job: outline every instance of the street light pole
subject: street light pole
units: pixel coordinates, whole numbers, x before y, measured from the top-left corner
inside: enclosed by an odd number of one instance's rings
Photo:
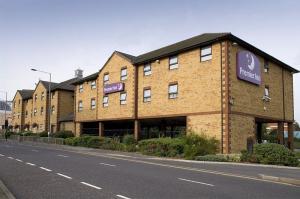
[[[47,74],[49,75],[49,79],[48,92],[48,102],[49,100],[48,107],[48,139],[50,138],[51,126],[51,73],[49,72],[39,70],[32,68],[30,69],[33,71],[35,71]]]

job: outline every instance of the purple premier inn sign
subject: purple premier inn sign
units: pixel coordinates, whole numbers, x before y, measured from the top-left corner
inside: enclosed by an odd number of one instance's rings
[[[241,51],[237,53],[237,77],[240,79],[259,85],[261,84],[261,74],[260,63],[257,57],[252,53],[248,51]]]
[[[120,82],[118,83],[106,84],[104,87],[104,94],[107,94],[116,92],[120,92],[124,90],[124,83]]]

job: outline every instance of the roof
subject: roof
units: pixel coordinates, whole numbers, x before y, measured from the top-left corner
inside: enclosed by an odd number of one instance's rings
[[[57,84],[58,85],[55,85],[52,89],[51,87],[51,91],[60,90],[74,91],[75,90],[75,86],[72,84],[80,79],[79,77],[75,77],[75,78],[70,79]]]
[[[19,92],[23,100],[29,99],[32,98],[32,93],[33,95],[34,90],[24,89],[16,91]]]
[[[51,85],[49,81],[45,81],[41,80],[40,81],[45,87],[47,91],[49,87],[49,83],[50,85],[50,87],[53,88],[57,85],[58,85],[58,83],[52,82],[51,81]]]
[[[74,120],[74,113],[70,113],[64,117],[62,117],[59,121],[59,122],[63,122],[72,121]]]
[[[279,60],[263,51],[250,44],[239,38],[230,33],[205,33],[179,42],[178,42],[150,52],[140,55],[134,58],[134,65],[144,64],[148,62],[154,61],[161,58],[177,54],[184,51],[191,50],[196,48],[214,43],[218,41],[229,40],[237,43],[242,46],[267,59],[273,62],[294,73],[300,72],[296,69]]]
[[[97,73],[94,73],[90,75],[83,78],[81,78],[78,80],[73,82],[72,84],[75,85],[80,84],[84,82],[93,80],[97,79],[98,75],[99,72],[95,72]]]
[[[114,51],[120,54],[131,61],[133,63],[134,63],[137,57],[129,54],[118,51]]]

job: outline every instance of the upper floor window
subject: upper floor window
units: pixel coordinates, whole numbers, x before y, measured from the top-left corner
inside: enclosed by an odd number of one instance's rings
[[[26,119],[28,115],[28,111],[26,109],[25,113],[25,117]]]
[[[91,81],[90,85],[91,83],[91,89],[96,89],[96,81],[94,80],[92,81]]]
[[[83,92],[83,84],[80,84],[79,87],[79,91],[80,93]]]
[[[54,104],[51,108],[51,114],[54,114],[55,112],[55,108]]]
[[[107,107],[108,106],[108,102],[109,100],[108,96],[104,96],[103,99],[103,107]]]
[[[79,101],[78,104],[78,111],[82,111],[83,109],[83,105],[82,101]]]
[[[143,94],[143,101],[146,102],[150,102],[151,100],[151,88],[145,88]]]
[[[169,95],[169,99],[173,99],[177,98],[178,94],[178,84],[176,83],[172,84],[170,84],[169,87],[169,92],[168,90]]]
[[[265,86],[264,93],[265,98],[266,97],[270,97],[269,86]]]
[[[127,68],[122,68],[121,71],[121,75],[120,79],[122,80],[126,80],[127,78]]]
[[[124,92],[120,94],[120,103],[121,105],[125,105],[126,103],[127,94],[128,93]]]
[[[41,100],[43,100],[45,96],[45,93],[43,91],[41,95]]]
[[[34,112],[34,116],[36,116],[37,110],[35,107]]]
[[[269,61],[265,59],[264,62],[264,71],[265,73],[269,72]]]
[[[211,46],[205,46],[207,47],[202,47],[201,50],[201,62],[211,60],[212,58],[212,50]]]
[[[103,81],[104,84],[108,84],[109,80],[109,73],[105,73],[107,74],[104,74]]]
[[[42,116],[44,112],[44,108],[42,106],[41,109],[40,113]]]
[[[91,108],[92,110],[96,108],[96,101],[93,97],[91,100]]]
[[[144,76],[147,76],[152,74],[151,69],[151,64],[149,63],[145,65],[144,66]]]
[[[51,96],[53,100],[55,96],[55,92],[54,91],[51,95]]]
[[[169,58],[169,68],[170,70],[175,69],[179,68],[178,67],[178,56],[173,56]]]
[[[36,102],[37,98],[37,94],[35,94],[34,99]]]
[[[21,102],[20,98],[18,101],[18,104],[22,103]]]

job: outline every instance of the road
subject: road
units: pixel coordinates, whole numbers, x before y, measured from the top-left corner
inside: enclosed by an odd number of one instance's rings
[[[255,178],[258,174],[291,176],[300,179],[300,169],[265,168],[259,167],[236,165],[208,164],[200,164],[185,162],[168,161],[146,156],[108,151],[100,150],[69,147],[58,147],[47,145],[36,146],[12,141],[6,142],[2,140],[0,144],[0,178],[17,198],[23,199],[60,198],[99,198],[133,199],[152,198],[165,198],[170,199],[195,198],[265,198],[299,198],[300,192],[300,187],[281,183],[276,183]]]

